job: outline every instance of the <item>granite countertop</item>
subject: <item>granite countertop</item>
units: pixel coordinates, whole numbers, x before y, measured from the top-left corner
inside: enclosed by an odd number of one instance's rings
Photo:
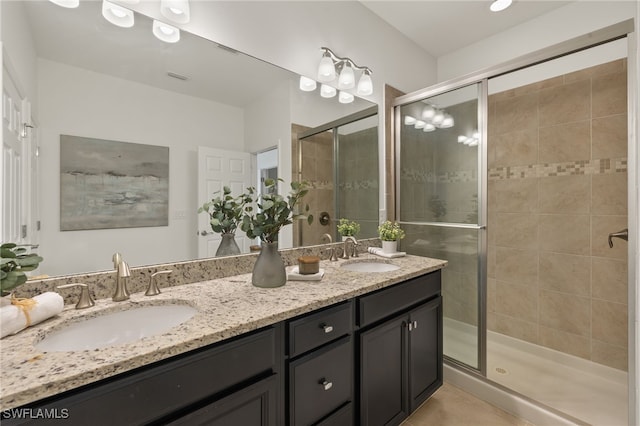
[[[17,407],[87,384],[248,332],[406,280],[445,267],[446,261],[410,255],[389,260],[365,253],[356,259],[334,262],[322,261],[320,267],[326,271],[322,281],[288,281],[285,286],[272,289],[256,288],[251,283],[251,273],[167,288],[160,295],[148,297],[140,293],[132,294],[130,301],[114,302],[110,299],[96,300],[96,306],[83,310],[75,310],[73,305],[67,305],[60,315],[0,341],[0,359],[2,367],[0,410]],[[91,350],[68,352],[40,352],[33,345],[44,338],[46,334],[68,324],[97,316],[109,311],[125,310],[134,307],[167,304],[172,303],[187,304],[199,310],[194,317],[163,334],[145,338],[132,343]],[[362,261],[372,258],[401,266],[395,271],[380,273],[353,272],[339,268],[343,263]]]

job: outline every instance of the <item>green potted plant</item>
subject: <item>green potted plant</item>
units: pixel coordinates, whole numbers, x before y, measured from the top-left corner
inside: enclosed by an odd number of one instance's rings
[[[235,240],[235,232],[241,221],[244,213],[245,206],[253,201],[250,194],[244,193],[236,197],[232,196],[230,188],[225,185],[221,194],[206,202],[198,209],[198,213],[207,212],[210,218],[210,225],[213,232],[221,234],[222,239],[216,252],[216,256],[233,255],[242,253]],[[219,191],[213,194],[219,193]]]
[[[257,210],[250,205],[245,206],[245,211],[240,226],[250,239],[259,238],[261,242],[262,248],[254,266],[252,277],[252,284],[259,287],[278,287],[284,285],[286,281],[286,273],[282,259],[278,251],[278,234],[282,227],[293,223],[293,220],[307,219],[310,224],[313,220],[313,216],[299,213],[297,209],[301,200],[308,192],[308,184],[304,182],[291,182],[291,192],[285,197],[272,190],[276,187],[277,181],[273,179],[265,179],[265,185],[266,191],[256,200]],[[249,196],[253,196],[256,189],[252,187],[247,189]],[[310,207],[305,206],[305,214]]]
[[[11,243],[3,243],[0,247],[0,259],[1,263],[0,274],[0,294],[3,296],[10,294],[11,290],[27,281],[27,277],[25,273],[36,269],[43,260],[42,257],[34,253],[27,253],[27,247]]]
[[[397,222],[386,221],[378,227],[379,236],[382,242],[382,248],[385,253],[393,253],[397,252],[397,242],[405,237],[405,233]]]
[[[359,223],[350,220],[345,218],[341,218],[337,227],[338,232],[342,237],[344,241],[345,236],[346,237],[350,236],[354,237],[360,232],[360,227]]]

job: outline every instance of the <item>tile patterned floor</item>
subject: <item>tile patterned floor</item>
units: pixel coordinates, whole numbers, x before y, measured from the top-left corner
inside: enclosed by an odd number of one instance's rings
[[[466,392],[452,385],[445,383],[440,389],[405,421],[401,426],[535,426],[481,400]]]

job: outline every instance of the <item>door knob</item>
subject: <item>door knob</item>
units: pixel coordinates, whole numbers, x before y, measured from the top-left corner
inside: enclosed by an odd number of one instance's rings
[[[613,243],[612,238],[620,238],[626,241],[628,241],[628,229],[623,229],[621,231],[609,234],[608,239],[609,247],[613,249]]]

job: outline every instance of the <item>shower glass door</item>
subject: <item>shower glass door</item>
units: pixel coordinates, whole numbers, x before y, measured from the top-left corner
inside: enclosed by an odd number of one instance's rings
[[[482,109],[481,92],[485,86],[480,83],[441,93],[396,107],[396,147],[398,202],[398,219],[408,235],[402,242],[402,250],[414,255],[448,260],[448,266],[442,270],[442,282],[444,321],[444,355],[452,360],[477,370],[484,370],[484,318],[481,314],[485,288],[482,284],[485,254],[485,208],[483,185],[485,180],[482,172],[486,155],[482,155],[484,129],[480,128]]]

